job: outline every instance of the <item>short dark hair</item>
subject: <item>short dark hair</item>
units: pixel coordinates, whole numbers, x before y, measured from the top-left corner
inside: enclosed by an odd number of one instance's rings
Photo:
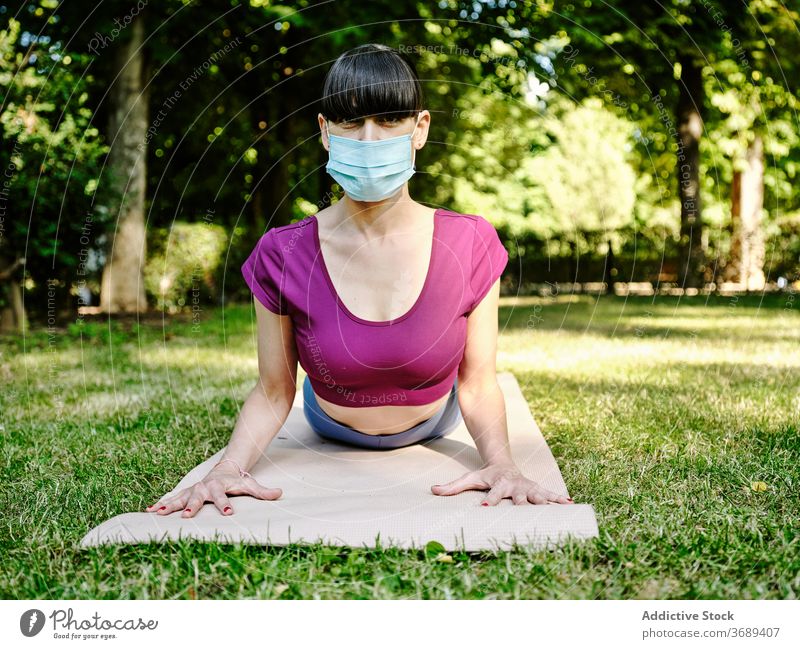
[[[414,63],[402,53],[391,47],[381,44],[371,43],[358,46],[341,54],[333,64],[325,77],[321,110],[325,118],[333,122],[355,120],[369,116],[387,115],[401,119],[417,115],[423,106],[423,92]]]

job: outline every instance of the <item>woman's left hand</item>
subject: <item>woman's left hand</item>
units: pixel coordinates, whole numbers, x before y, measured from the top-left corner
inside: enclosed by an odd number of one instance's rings
[[[542,487],[537,483],[525,477],[515,464],[494,464],[467,473],[455,480],[441,485],[435,485],[431,487],[433,494],[444,496],[454,495],[463,491],[478,489],[483,490],[490,489],[481,505],[496,505],[504,498],[511,498],[515,505],[528,504],[547,504],[551,501],[562,504],[574,504],[572,499],[557,494]]]

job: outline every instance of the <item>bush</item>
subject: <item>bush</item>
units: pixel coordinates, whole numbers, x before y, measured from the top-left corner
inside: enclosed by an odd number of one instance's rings
[[[217,290],[216,272],[220,268],[228,237],[224,227],[203,223],[190,223],[176,222],[169,228],[151,228],[148,233],[148,258],[144,271],[146,292],[157,301],[158,308],[175,314],[197,297],[204,287],[209,297],[215,298]]]
[[[771,281],[780,276],[786,277],[790,282],[800,279],[800,212],[794,212],[781,215],[768,230],[766,238],[766,244],[767,261],[765,273],[768,269]]]

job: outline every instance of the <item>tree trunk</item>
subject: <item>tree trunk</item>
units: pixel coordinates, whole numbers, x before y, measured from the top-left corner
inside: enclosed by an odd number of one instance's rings
[[[16,269],[25,262],[25,258],[19,258],[9,265],[8,260],[0,257],[0,293],[5,296],[6,302],[0,309],[0,333],[17,333],[24,334],[28,329],[28,321],[22,296],[22,284],[13,276]]]
[[[25,262],[25,257],[19,257],[12,263],[5,256],[0,256],[0,295],[5,296],[4,304],[0,306],[0,333],[25,333],[28,329],[28,317],[25,311],[25,306],[22,300],[22,285],[14,276],[15,271]]]
[[[681,204],[680,249],[681,260],[679,266],[683,268],[682,287],[702,288],[705,266],[705,251],[703,247],[699,173],[700,167],[699,145],[703,127],[701,111],[704,102],[701,69],[690,56],[680,56],[681,70],[677,114],[678,162],[677,166],[679,194]]]
[[[113,143],[108,156],[108,166],[111,176],[110,181],[116,185],[122,197],[118,206],[117,228],[111,240],[101,286],[100,307],[103,312],[144,312],[147,308],[144,286],[143,269],[146,257],[145,216],[147,133],[149,117],[143,46],[145,31],[143,11],[133,21],[128,29],[131,37],[116,50],[114,70],[118,75],[110,92],[109,138]]]
[[[578,283],[579,261],[579,248],[577,243],[574,239],[570,239],[569,242],[569,275],[568,281],[572,283]]]
[[[756,134],[746,151],[742,167],[735,167],[732,186],[731,218],[732,224],[731,261],[735,281],[748,291],[762,291],[765,286],[765,275],[763,269],[765,258],[765,239],[762,227],[762,214],[764,191],[764,174],[763,143],[760,135]]]
[[[610,238],[607,242],[608,247],[603,280],[606,285],[605,291],[607,295],[614,295],[616,292],[616,274],[612,272],[615,268],[616,261],[611,241]]]
[[[28,322],[23,304],[21,283],[15,280],[11,280],[4,283],[5,293],[9,300],[9,304],[4,307],[0,311],[0,333],[15,333],[24,334],[28,328]]]

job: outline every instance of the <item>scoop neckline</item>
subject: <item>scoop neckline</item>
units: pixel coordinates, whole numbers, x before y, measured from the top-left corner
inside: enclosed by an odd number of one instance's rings
[[[429,290],[435,261],[437,257],[439,226],[439,221],[438,217],[443,209],[438,207],[433,213],[433,238],[428,266],[424,282],[419,295],[414,303],[407,312],[391,320],[375,321],[362,318],[352,313],[342,301],[333,283],[321,250],[317,214],[312,215],[314,225],[313,229],[314,241],[316,248],[315,252],[320,261],[320,266],[329,288],[340,310],[351,319],[357,323],[372,326],[387,326],[399,323],[412,315],[418,308]]]

